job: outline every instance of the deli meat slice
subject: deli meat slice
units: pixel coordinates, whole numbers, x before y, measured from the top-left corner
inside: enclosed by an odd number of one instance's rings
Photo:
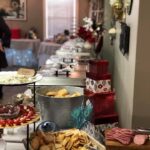
[[[123,138],[115,137],[116,140],[125,145],[127,145],[131,143],[131,138],[127,137],[129,138]]]
[[[133,142],[138,145],[141,145],[145,144],[146,140],[148,139],[148,135],[144,135],[138,134],[134,136]]]
[[[106,139],[109,140],[116,140],[123,144],[127,145],[131,143],[133,138],[133,134],[132,130],[128,129],[117,128],[113,128],[107,132],[106,133]]]

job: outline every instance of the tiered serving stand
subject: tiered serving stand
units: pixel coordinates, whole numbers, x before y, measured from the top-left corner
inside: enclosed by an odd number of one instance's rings
[[[15,71],[9,71],[5,72],[3,71],[1,72],[0,73],[0,78],[1,79],[0,81],[0,85],[7,86],[17,86],[32,85],[33,87],[33,100],[34,106],[35,108],[36,100],[36,89],[35,85],[36,87],[35,83],[40,80],[42,79],[42,75],[38,74],[34,75],[36,76],[30,77],[32,79],[27,82],[20,82],[20,83],[18,82],[16,83],[12,81],[13,82],[4,82],[3,83],[3,78],[5,78],[5,76],[10,76],[11,79],[11,76],[17,74],[17,72]],[[25,126],[27,127],[26,133],[27,137],[27,140],[26,149],[29,150],[29,125],[33,123],[34,125],[34,132],[35,130],[35,122],[39,120],[40,118],[40,114],[37,112],[35,112],[35,114],[33,118],[28,121],[25,122],[27,123],[21,123],[18,125],[13,125],[15,126],[10,125],[2,126],[0,124],[0,129],[15,128]]]

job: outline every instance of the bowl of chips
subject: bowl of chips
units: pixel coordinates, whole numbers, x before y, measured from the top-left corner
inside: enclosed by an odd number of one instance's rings
[[[74,127],[71,121],[72,113],[72,112],[83,104],[84,98],[84,89],[79,87],[65,86],[46,86],[38,89],[36,92],[38,96],[38,100],[41,113],[41,117],[42,121],[46,121],[48,120],[56,123],[57,126],[62,129],[63,128],[67,128]]]

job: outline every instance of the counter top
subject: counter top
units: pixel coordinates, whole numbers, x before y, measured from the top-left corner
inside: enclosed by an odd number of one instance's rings
[[[150,150],[150,141],[148,141],[145,145],[139,146],[133,143],[132,143],[129,145],[125,145],[118,143],[120,142],[106,140],[106,144],[105,142],[107,150]]]

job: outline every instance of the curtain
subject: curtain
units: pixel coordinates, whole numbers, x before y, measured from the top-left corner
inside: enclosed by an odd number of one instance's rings
[[[55,35],[59,33],[64,33],[62,32],[66,29],[72,32],[76,19],[76,4],[76,0],[46,0],[46,27],[47,38],[53,37]]]

